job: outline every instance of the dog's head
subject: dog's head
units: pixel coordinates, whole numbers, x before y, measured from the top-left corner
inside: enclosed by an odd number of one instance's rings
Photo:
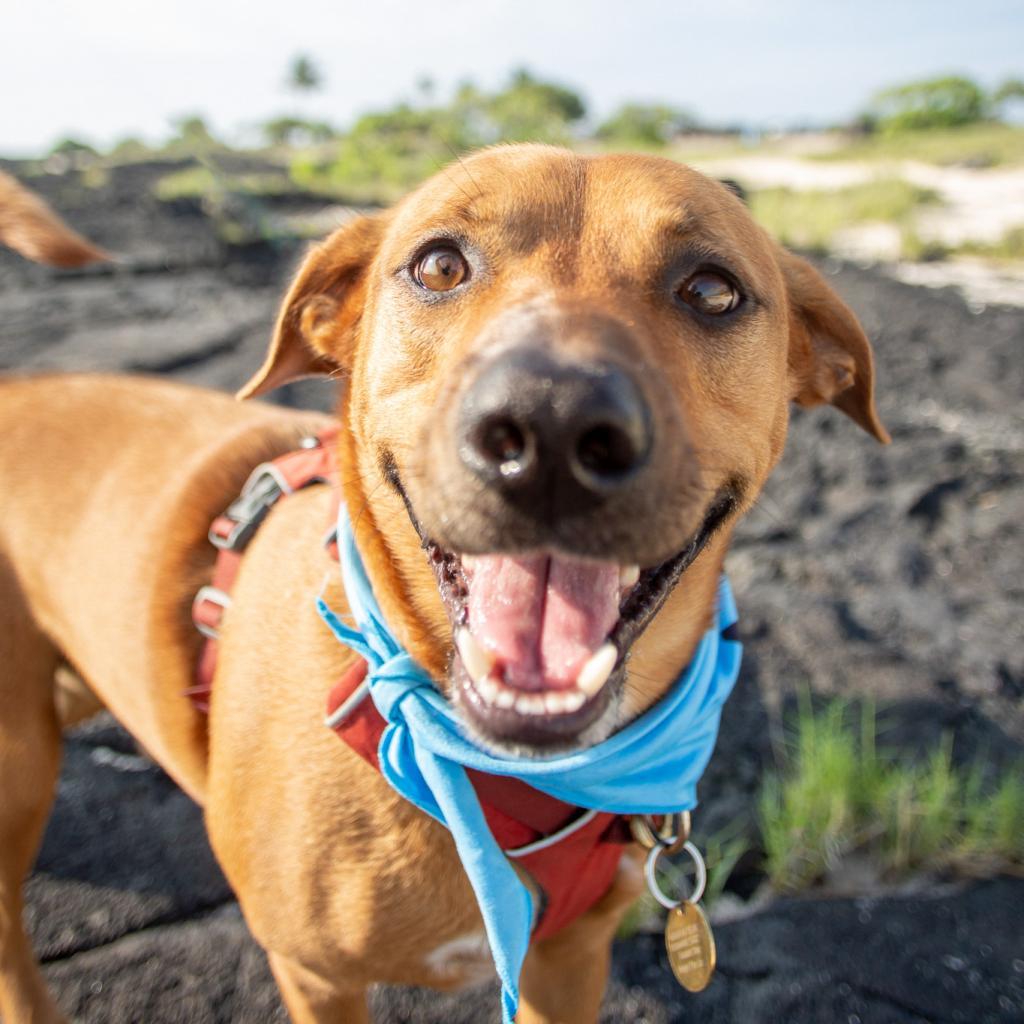
[[[752,503],[783,449],[790,404],[833,403],[879,440],[888,440],[873,406],[871,349],[854,316],[810,265],[775,245],[728,188],[672,161],[640,156],[585,157],[544,146],[489,149],[444,170],[388,212],[353,221],[312,250],[286,298],[268,360],[244,393],[255,395],[303,374],[345,372],[342,459],[346,501],[384,613],[413,654],[432,671],[480,739],[526,751],[594,743],[654,702],[678,675],[711,619],[715,586],[732,526]]]

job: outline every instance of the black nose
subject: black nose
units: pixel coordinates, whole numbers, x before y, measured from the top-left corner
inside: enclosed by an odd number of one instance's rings
[[[535,347],[520,346],[503,351],[483,366],[464,394],[459,414],[460,456],[467,466],[487,485],[543,501],[546,507],[608,496],[625,485],[648,461],[651,445],[651,415],[638,384],[624,368],[611,363],[562,363]]]

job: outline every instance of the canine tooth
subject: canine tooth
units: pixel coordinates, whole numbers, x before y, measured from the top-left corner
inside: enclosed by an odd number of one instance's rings
[[[638,582],[640,573],[639,565],[635,565],[624,566],[620,567],[619,581],[620,587],[627,588],[631,588]]]
[[[580,672],[576,682],[577,688],[588,696],[592,696],[598,692],[607,680],[611,673],[618,658],[618,651],[613,643],[607,642],[589,659]]]
[[[486,703],[491,705],[495,704],[500,693],[501,687],[491,676],[487,675],[474,680],[476,690]]]
[[[471,678],[476,682],[489,676],[495,660],[476,639],[468,628],[463,627],[459,629],[456,635],[456,645],[464,665]]]
[[[471,572],[475,571],[477,564],[477,560],[475,556],[469,555],[463,555],[461,561],[463,569]]]

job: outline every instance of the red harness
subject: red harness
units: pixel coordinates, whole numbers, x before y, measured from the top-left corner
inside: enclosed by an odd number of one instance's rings
[[[621,815],[587,810],[557,800],[516,779],[468,770],[487,822],[501,850],[530,877],[539,899],[533,934],[537,938],[551,936],[595,904],[610,888],[626,843],[630,841],[629,821]],[[306,440],[301,448],[256,468],[237,499],[213,523],[208,534],[218,553],[211,584],[200,589],[193,603],[193,621],[206,638],[197,667],[196,684],[187,692],[197,709],[208,711],[216,664],[218,631],[245,548],[274,503],[307,486],[326,483],[339,490],[333,451],[337,428]],[[378,746],[387,724],[372,701],[356,695],[367,674],[368,664],[360,658],[348,669],[328,694],[327,715],[341,718],[331,727],[345,742],[379,772]],[[337,558],[333,529],[325,541]]]

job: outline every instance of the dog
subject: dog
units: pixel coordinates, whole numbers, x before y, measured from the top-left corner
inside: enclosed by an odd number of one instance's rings
[[[203,641],[189,619],[189,606],[214,569],[207,531],[257,464],[295,449],[304,436],[336,427],[342,498],[384,619],[484,749],[533,758],[595,745],[659,702],[709,627],[728,540],[782,454],[791,405],[833,404],[881,443],[889,440],[874,407],[872,350],[854,315],[813,268],[772,241],[728,188],[668,159],[631,155],[584,156],[549,146],[520,145],[488,149],[451,165],[387,211],[355,218],[309,251],[286,295],[265,362],[240,395],[249,399],[314,373],[344,378],[337,418],[298,413],[165,382],[107,376],[10,377],[0,382],[0,482],[4,496],[0,536],[0,1012],[8,1022],[63,1020],[42,979],[21,926],[21,882],[33,863],[57,780],[62,727],[104,706],[203,808],[211,843],[297,1024],[367,1021],[366,987],[378,982],[457,988],[488,973],[480,914],[448,831],[404,799],[323,725],[325,692],[356,660],[325,628],[313,605],[318,593],[342,617],[348,608],[336,565],[321,543],[333,499],[329,487],[307,487],[274,506],[246,550],[222,625],[209,716],[187,699]],[[618,920],[643,888],[634,848],[601,898],[558,933],[532,942],[522,972],[521,1024],[596,1021]]]

